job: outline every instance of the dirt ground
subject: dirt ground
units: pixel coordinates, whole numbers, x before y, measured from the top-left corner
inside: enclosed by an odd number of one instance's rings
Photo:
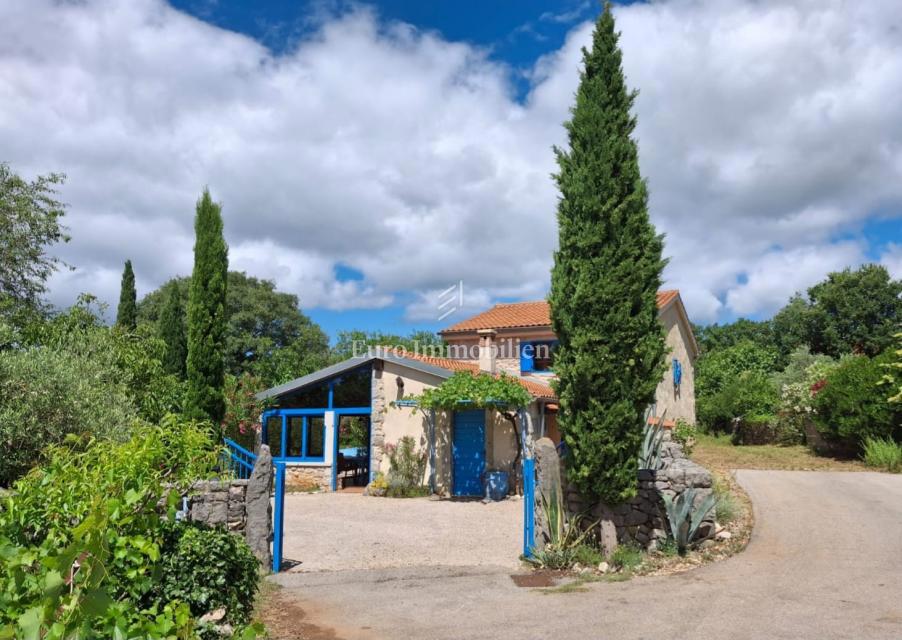
[[[514,499],[486,504],[479,501],[431,500],[427,498],[394,499],[365,497],[359,494],[320,493],[316,494],[290,494],[286,496],[283,556],[293,572],[343,571],[419,566],[463,566],[517,568],[522,545],[522,501]]]

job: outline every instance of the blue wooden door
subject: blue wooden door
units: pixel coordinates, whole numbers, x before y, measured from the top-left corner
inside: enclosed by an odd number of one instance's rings
[[[453,496],[479,496],[483,494],[483,477],[486,465],[485,456],[485,410],[475,410],[473,411],[460,411],[455,413],[453,433]]]

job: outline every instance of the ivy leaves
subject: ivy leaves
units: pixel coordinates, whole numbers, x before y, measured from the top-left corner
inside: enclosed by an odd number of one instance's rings
[[[416,400],[421,409],[439,409],[452,410],[459,409],[463,406],[476,409],[483,408],[493,408],[501,410],[510,410],[527,406],[532,398],[529,392],[512,376],[503,373],[497,377],[486,373],[474,374],[467,372],[457,372],[436,388],[428,389],[420,396],[406,398],[410,400]]]

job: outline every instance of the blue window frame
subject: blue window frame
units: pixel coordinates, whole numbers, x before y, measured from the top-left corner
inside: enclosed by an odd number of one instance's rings
[[[558,344],[558,340],[530,341],[526,341],[520,340],[520,365],[521,373],[545,373],[549,374],[553,373],[554,352]]]
[[[292,461],[321,462],[325,461],[325,416],[323,410],[282,410],[268,413],[263,422],[262,442],[268,444],[274,459]]]

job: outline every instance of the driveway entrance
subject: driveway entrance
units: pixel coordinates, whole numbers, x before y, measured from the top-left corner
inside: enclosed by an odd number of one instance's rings
[[[480,501],[432,500],[428,498],[397,499],[368,497],[352,493],[286,494],[283,557],[291,572],[365,570],[404,567],[499,567],[509,570],[517,567],[522,545],[522,501],[512,499],[485,504]]]

